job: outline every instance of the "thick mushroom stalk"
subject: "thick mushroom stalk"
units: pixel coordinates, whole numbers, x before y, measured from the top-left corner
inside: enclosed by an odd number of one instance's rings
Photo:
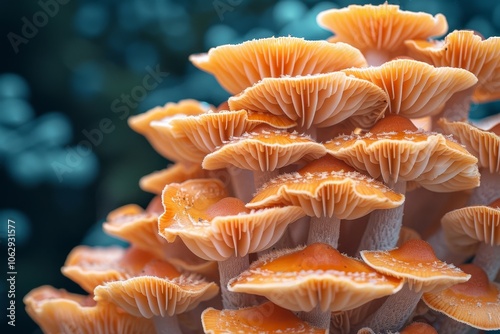
[[[253,304],[253,299],[251,295],[235,293],[228,291],[227,287],[230,280],[238,275],[249,267],[249,259],[248,254],[241,256],[237,253],[236,255],[218,263],[223,306],[227,309],[236,309],[240,307],[249,306]],[[207,218],[210,220],[218,216],[222,216],[237,215],[244,212],[248,213],[250,210],[246,208],[244,203],[240,200],[236,198],[225,198],[211,206],[206,210]]]

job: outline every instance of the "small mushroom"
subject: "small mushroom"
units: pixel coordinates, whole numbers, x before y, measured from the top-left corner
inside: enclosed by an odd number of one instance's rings
[[[376,333],[384,330],[399,331],[407,321],[415,308],[423,293],[431,291],[440,291],[458,283],[466,282],[470,276],[454,266],[441,261],[436,257],[430,245],[424,241],[416,239],[407,241],[399,248],[388,251],[361,251],[361,256],[367,265],[386,275],[392,276],[404,280],[406,284],[401,291],[388,298],[378,310],[360,325],[372,328]]]
[[[428,307],[447,316],[441,323],[438,329],[440,334],[463,334],[468,333],[471,327],[487,331],[500,329],[500,284],[490,281],[482,269],[472,264],[465,264],[458,267],[472,277],[467,282],[454,285],[447,289],[436,292],[428,292],[423,294],[423,300]]]
[[[486,273],[489,279],[493,280],[497,275],[500,269],[500,197],[497,200],[486,206],[471,206],[451,211],[444,215],[441,221],[446,243],[451,250],[461,254],[465,257],[475,254],[473,263],[481,267]]]

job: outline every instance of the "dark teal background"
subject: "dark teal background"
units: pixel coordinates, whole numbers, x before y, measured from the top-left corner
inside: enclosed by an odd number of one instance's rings
[[[293,1],[198,0],[182,1],[156,0],[91,0],[9,1],[0,1],[0,200],[1,237],[5,238],[7,218],[16,220],[16,295],[17,315],[15,328],[5,327],[6,319],[1,311],[2,327],[13,333],[32,333],[37,331],[36,326],[25,314],[22,298],[28,291],[40,285],[47,284],[77,292],[82,292],[77,286],[61,275],[60,269],[69,251],[79,243],[104,244],[113,242],[99,234],[99,226],[108,212],[124,204],[136,203],[145,206],[152,196],[139,190],[138,181],[141,176],[166,166],[167,162],[156,154],[142,137],[130,130],[123,115],[143,112],[157,105],[185,98],[194,98],[217,104],[228,96],[212,77],[194,68],[188,61],[189,54],[207,51],[210,47],[227,43],[238,43],[252,38],[287,35],[318,39],[330,37],[329,33],[316,26],[315,17],[319,10],[367,1]],[[388,1],[407,10],[422,10],[433,14],[442,13],[447,17],[451,31],[459,28],[476,29],[486,37],[500,34],[500,2],[493,0],[469,1],[414,0],[410,1]],[[144,78],[155,68],[169,74],[143,97],[126,102],[126,96],[141,92]],[[498,112],[498,103],[471,107],[473,117],[482,117]],[[0,284],[0,309],[5,311],[7,299],[6,282],[3,278]],[[91,144],[78,160],[73,154],[84,141]],[[68,158],[74,165],[61,174],[61,166],[66,163]],[[1,239],[0,251],[6,255],[5,239]],[[2,257],[0,268],[6,272],[7,261]],[[53,169],[58,166],[60,179]]]

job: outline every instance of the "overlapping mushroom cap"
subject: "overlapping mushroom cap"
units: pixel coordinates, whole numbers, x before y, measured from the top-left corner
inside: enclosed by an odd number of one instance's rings
[[[454,265],[445,263],[437,258],[431,246],[423,240],[414,239],[408,241],[398,248],[388,251],[361,251],[361,256],[365,262],[371,267],[386,275],[393,276],[402,279],[407,282],[410,288],[416,292],[424,291],[422,292],[435,291],[445,289],[455,284],[466,282],[471,276],[464,273]]]
[[[166,187],[163,196],[165,212],[159,219],[159,230],[161,235],[171,242],[178,236],[182,239],[190,250],[203,259],[221,261],[234,256],[242,256],[269,248],[283,235],[286,226],[304,215],[303,210],[299,207],[290,206],[269,208],[260,210],[248,210],[240,200],[227,197],[227,193],[220,181],[212,179],[192,180],[179,184],[173,184]]]
[[[224,89],[234,95],[264,78],[269,77],[278,77],[286,75],[292,76],[331,72],[350,67],[357,67],[366,66],[366,62],[359,50],[345,43],[329,43],[325,41],[307,41],[301,38],[289,37],[274,37],[249,41],[235,45],[225,45],[210,49],[208,53],[193,55],[189,58],[195,66],[214,75]]]
[[[294,311],[309,311],[318,306],[323,312],[328,311],[334,312],[352,309],[377,298],[395,293],[402,287],[402,280],[386,276],[378,273],[360,261],[343,255],[332,247],[324,244],[317,243],[308,246],[290,250],[273,252],[251,264],[250,268],[229,282],[228,289],[231,291],[255,294],[264,296],[279,306]]]
[[[106,233],[125,240],[131,243],[133,247],[141,249],[148,253],[154,254],[159,259],[166,260],[178,268],[208,276],[213,276],[217,269],[216,263],[212,262],[208,262],[198,257],[190,251],[180,239],[170,243],[158,234],[158,223],[159,213],[145,211],[137,205],[132,204],[124,206],[113,211],[108,215],[107,220],[103,225],[103,229]]]
[[[441,13],[434,16],[426,13],[399,10],[399,6],[386,3],[378,6],[370,5],[361,6],[353,5],[340,9],[330,9],[322,12],[316,17],[319,25],[333,32],[335,36],[330,39],[331,42],[345,42],[361,50],[371,65],[378,65],[395,57],[406,55],[405,40],[412,39],[424,39],[445,34],[449,28],[446,19]],[[376,56],[377,51],[383,55]]]
[[[448,246],[451,250],[471,256],[476,250],[481,242],[491,246],[496,246],[500,245],[500,200],[497,201],[487,206],[471,206],[458,209],[449,212],[442,217],[441,222],[445,235],[445,239]]]
[[[500,126],[498,125],[489,130],[483,130],[478,128],[467,122],[456,121],[454,122],[450,122],[445,119],[440,119],[438,122],[446,133],[450,133],[454,136],[464,145],[470,153],[477,157],[479,166],[488,169],[492,173],[500,174]]]
[[[377,123],[369,132],[363,135],[339,136],[324,144],[328,153],[346,162],[357,169],[366,171],[374,178],[382,177],[386,183],[395,183],[400,179],[404,181],[416,181],[422,186],[432,191],[441,192],[455,191],[473,188],[479,186],[479,173],[477,163],[477,159],[459,144],[439,133],[419,131],[408,119],[398,115],[388,115]]]
[[[285,115],[292,120],[296,121],[301,128],[308,129],[313,126],[318,127],[326,127],[337,124],[348,118],[362,127],[370,127],[381,117],[387,106],[387,97],[383,90],[368,81],[350,77],[341,71],[328,73],[305,76],[270,78],[265,78],[254,85],[246,89],[240,94],[230,98],[228,102],[231,109],[243,109],[260,112],[269,112],[276,115]]]
[[[147,263],[139,275],[124,280],[107,282],[94,288],[95,301],[106,301],[115,304],[130,314],[147,318],[151,318],[155,316],[171,316],[188,311],[194,308],[201,302],[215,297],[220,290],[214,282],[208,282],[199,276],[191,274],[182,274],[167,262],[155,260]]]
[[[399,114],[409,118],[417,118],[439,114],[443,109],[445,103],[455,93],[471,87],[477,83],[477,78],[467,70],[450,67],[435,67],[424,62],[407,59],[397,59],[383,64],[377,67],[371,67],[359,69],[347,69],[342,71],[348,75],[370,81],[384,90],[389,98],[389,104],[386,113]]]
[[[151,320],[131,315],[110,304],[95,303],[91,296],[86,296],[69,293],[64,290],[58,290],[49,286],[42,286],[33,290],[25,296],[23,300],[26,306],[26,311],[30,316],[41,328],[46,333],[71,333],[94,334],[120,333],[127,334],[152,333],[155,331],[153,323]]]
[[[203,328],[206,334],[243,333],[250,333],[287,334],[299,334],[303,333],[318,334],[326,334],[328,330],[314,327],[306,322],[301,320],[290,311],[280,307],[270,302],[266,302],[258,306],[245,308],[237,310],[225,310],[219,311],[212,308],[208,308],[203,312],[202,317]]]
[[[263,186],[255,195],[247,207],[252,208],[266,207],[276,205],[294,205],[302,207],[307,215],[315,217],[325,216],[330,217],[335,216],[341,219],[355,219],[363,216],[374,210],[392,208],[402,204],[404,200],[404,196],[393,191],[382,184],[358,172],[341,161],[329,156],[325,156],[308,164],[294,173],[280,175]]]
[[[87,292],[92,293],[96,286],[108,281],[112,281],[124,279],[131,276],[137,263],[141,262],[144,264],[153,258],[152,254],[135,249],[126,250],[120,247],[96,248],[85,246],[78,246],[73,249],[68,256],[64,265],[61,270],[63,274],[81,286]]]
[[[275,130],[268,127],[257,127],[254,131],[245,133],[240,137],[233,138],[215,151],[207,155],[202,162],[202,167],[209,170],[234,166],[244,169],[256,171],[273,171],[277,169],[303,160],[307,161],[316,159],[326,154],[326,152],[323,146],[313,140],[308,136],[294,132],[288,132],[284,130]]]
[[[474,89],[473,100],[478,103],[494,101],[500,98],[500,37],[491,37],[485,40],[480,36],[471,31],[463,30],[456,30],[446,36],[445,41],[429,41],[423,40],[407,41],[406,44],[410,51],[410,55],[416,59],[425,61],[436,66],[448,66],[466,69],[474,74],[478,79],[478,86]]]
[[[464,283],[458,284],[439,292],[435,292],[424,293],[422,299],[431,309],[445,314],[449,317],[455,320],[473,327],[484,330],[496,330],[500,329],[500,284],[489,281],[487,276],[482,269],[472,264],[465,264],[458,267],[471,276],[470,280]]]
[[[188,142],[184,141],[176,141],[174,137],[167,131],[158,131],[163,127],[168,127],[171,120],[181,117],[186,117],[190,115],[198,115],[206,112],[211,108],[208,104],[199,102],[194,100],[183,100],[178,103],[168,103],[162,107],[157,107],[150,110],[145,113],[130,117],[128,121],[131,128],[137,132],[145,136],[156,151],[164,157],[173,161],[201,161],[194,146]],[[158,124],[154,128],[152,124]]]

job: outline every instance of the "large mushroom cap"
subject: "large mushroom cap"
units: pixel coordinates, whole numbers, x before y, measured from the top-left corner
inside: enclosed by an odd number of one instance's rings
[[[337,124],[350,117],[354,117],[354,121],[364,128],[372,126],[376,120],[381,117],[387,106],[387,97],[382,89],[367,81],[348,76],[342,72],[329,73],[306,76],[271,78],[265,78],[251,87],[247,88],[240,94],[229,99],[229,105],[231,109],[244,109],[259,112],[268,112],[278,115],[285,115],[292,120],[296,121],[301,128],[307,129],[313,126],[326,127]]]
[[[397,59],[383,64],[377,67],[371,67],[359,69],[354,68],[343,70],[346,74],[372,82],[384,90],[389,98],[389,104],[386,113],[399,114],[409,118],[417,118],[439,114],[445,106],[445,102],[455,93],[471,87],[477,83],[477,78],[467,70],[450,67],[435,67],[424,62],[407,59]]]
[[[352,309],[377,298],[395,293],[402,287],[402,281],[378,273],[362,262],[343,255],[329,245],[316,243],[305,248],[301,247],[291,250],[274,252],[252,264],[249,269],[229,282],[228,287],[230,291],[249,293],[264,296],[277,305],[293,311],[310,311],[317,306],[324,312],[328,310],[332,312]]]
[[[474,102],[478,103],[494,101],[500,98],[500,37],[491,37],[485,40],[480,36],[471,31],[465,30],[456,30],[446,36],[444,42],[436,41],[429,42],[424,40],[408,41],[406,43],[410,51],[411,56],[417,59],[425,61],[436,66],[448,66],[466,69],[474,74],[478,79],[478,84],[474,91],[473,98]]]
[[[124,280],[105,283],[96,287],[94,293],[96,301],[105,301],[113,303],[133,315],[148,318],[155,316],[171,316],[188,311],[194,308],[201,302],[215,297],[218,293],[219,289],[215,283],[206,281],[197,275],[182,274],[167,262],[161,261],[154,261],[147,263],[140,275]]]
[[[199,68],[214,75],[224,89],[234,95],[266,77],[278,77],[286,75],[293,76],[331,72],[350,67],[357,67],[366,66],[366,62],[359,50],[347,44],[341,43],[332,44],[325,41],[307,41],[301,38],[289,37],[273,37],[254,40],[235,45],[225,45],[210,49],[208,53],[192,55],[190,59],[193,64]]]
[[[264,185],[246,207],[254,208],[278,205],[294,205],[302,207],[306,214],[313,217],[330,217],[335,216],[341,219],[355,219],[365,215],[376,209],[387,209],[402,205],[405,196],[394,192],[381,183],[355,171],[352,167],[330,156],[325,156],[306,165],[295,173],[281,175]]]
[[[489,169],[490,173],[495,173],[500,174],[500,131],[495,132],[494,130],[482,130],[467,122],[456,121],[454,122],[450,122],[443,118],[438,121],[438,122],[445,132],[450,133],[457,138],[459,142],[466,146],[467,150],[472,154],[478,158],[479,166],[484,168]]]
[[[205,333],[212,334],[239,333],[250,333],[287,334],[301,333],[318,334],[326,334],[329,330],[313,327],[308,323],[299,319],[294,313],[278,306],[270,302],[267,302],[258,306],[245,308],[237,310],[225,310],[219,311],[210,307],[202,313],[202,322]]]
[[[235,198],[223,197],[214,202],[217,196],[208,201],[203,199],[203,195],[197,194],[200,200],[192,199],[192,195],[184,185],[171,185],[166,187],[163,196],[165,212],[159,219],[160,233],[168,240],[172,240],[179,236],[191,251],[203,259],[221,261],[236,256],[242,257],[254,252],[262,251],[272,246],[283,234],[288,225],[304,215],[303,210],[299,207],[277,207],[251,211],[245,208],[244,203]]]
[[[449,317],[457,321],[467,324],[472,327],[484,330],[496,330],[500,329],[500,284],[489,281],[487,276],[481,268],[472,264],[465,264],[458,267],[471,276],[469,281],[455,285],[443,291],[424,293],[422,299],[431,309],[445,314]]]
[[[284,130],[256,129],[255,132],[245,133],[240,137],[233,138],[215,151],[207,155],[202,162],[202,167],[206,169],[218,169],[227,167],[232,165],[244,169],[256,171],[270,171],[304,160],[306,161],[313,160],[325,155],[325,151],[324,147],[307,136],[293,132],[291,133]]]
[[[121,310],[113,305],[97,303],[89,296],[80,295],[69,293],[64,290],[58,290],[50,286],[41,286],[31,291],[25,296],[23,300],[26,306],[26,311],[30,316],[41,328],[46,333],[71,333],[94,334],[120,333],[127,334],[153,333],[155,331],[153,321],[140,317],[136,317]]]
[[[434,16],[421,12],[400,11],[399,6],[386,3],[378,6],[370,5],[353,5],[340,9],[331,9],[321,12],[317,17],[317,21],[320,26],[333,32],[335,36],[329,40],[335,42],[345,42],[361,50],[371,64],[373,59],[370,51],[376,50],[387,54],[383,59],[389,59],[407,54],[404,41],[410,39],[424,39],[445,34],[449,28],[446,19],[441,13]],[[382,62],[378,60],[377,65]]]
[[[426,132],[419,130],[407,119],[398,115],[388,115],[377,123],[368,133],[361,135],[340,136],[324,144],[328,153],[344,161],[359,170],[365,170],[374,178],[382,177],[386,183],[395,183],[400,179],[404,181],[416,181],[422,186],[432,191],[441,192],[448,192],[474,188],[479,185],[479,173],[476,158],[460,145],[440,133]]]
[[[421,291],[425,292],[429,291],[445,289],[454,284],[466,282],[471,276],[464,273],[456,267],[439,260],[436,256],[432,248],[427,242],[417,239],[413,239],[408,241],[398,248],[388,251],[361,251],[361,256],[366,263],[371,267],[386,275],[392,276],[403,279],[408,283],[410,288],[417,292]]]

